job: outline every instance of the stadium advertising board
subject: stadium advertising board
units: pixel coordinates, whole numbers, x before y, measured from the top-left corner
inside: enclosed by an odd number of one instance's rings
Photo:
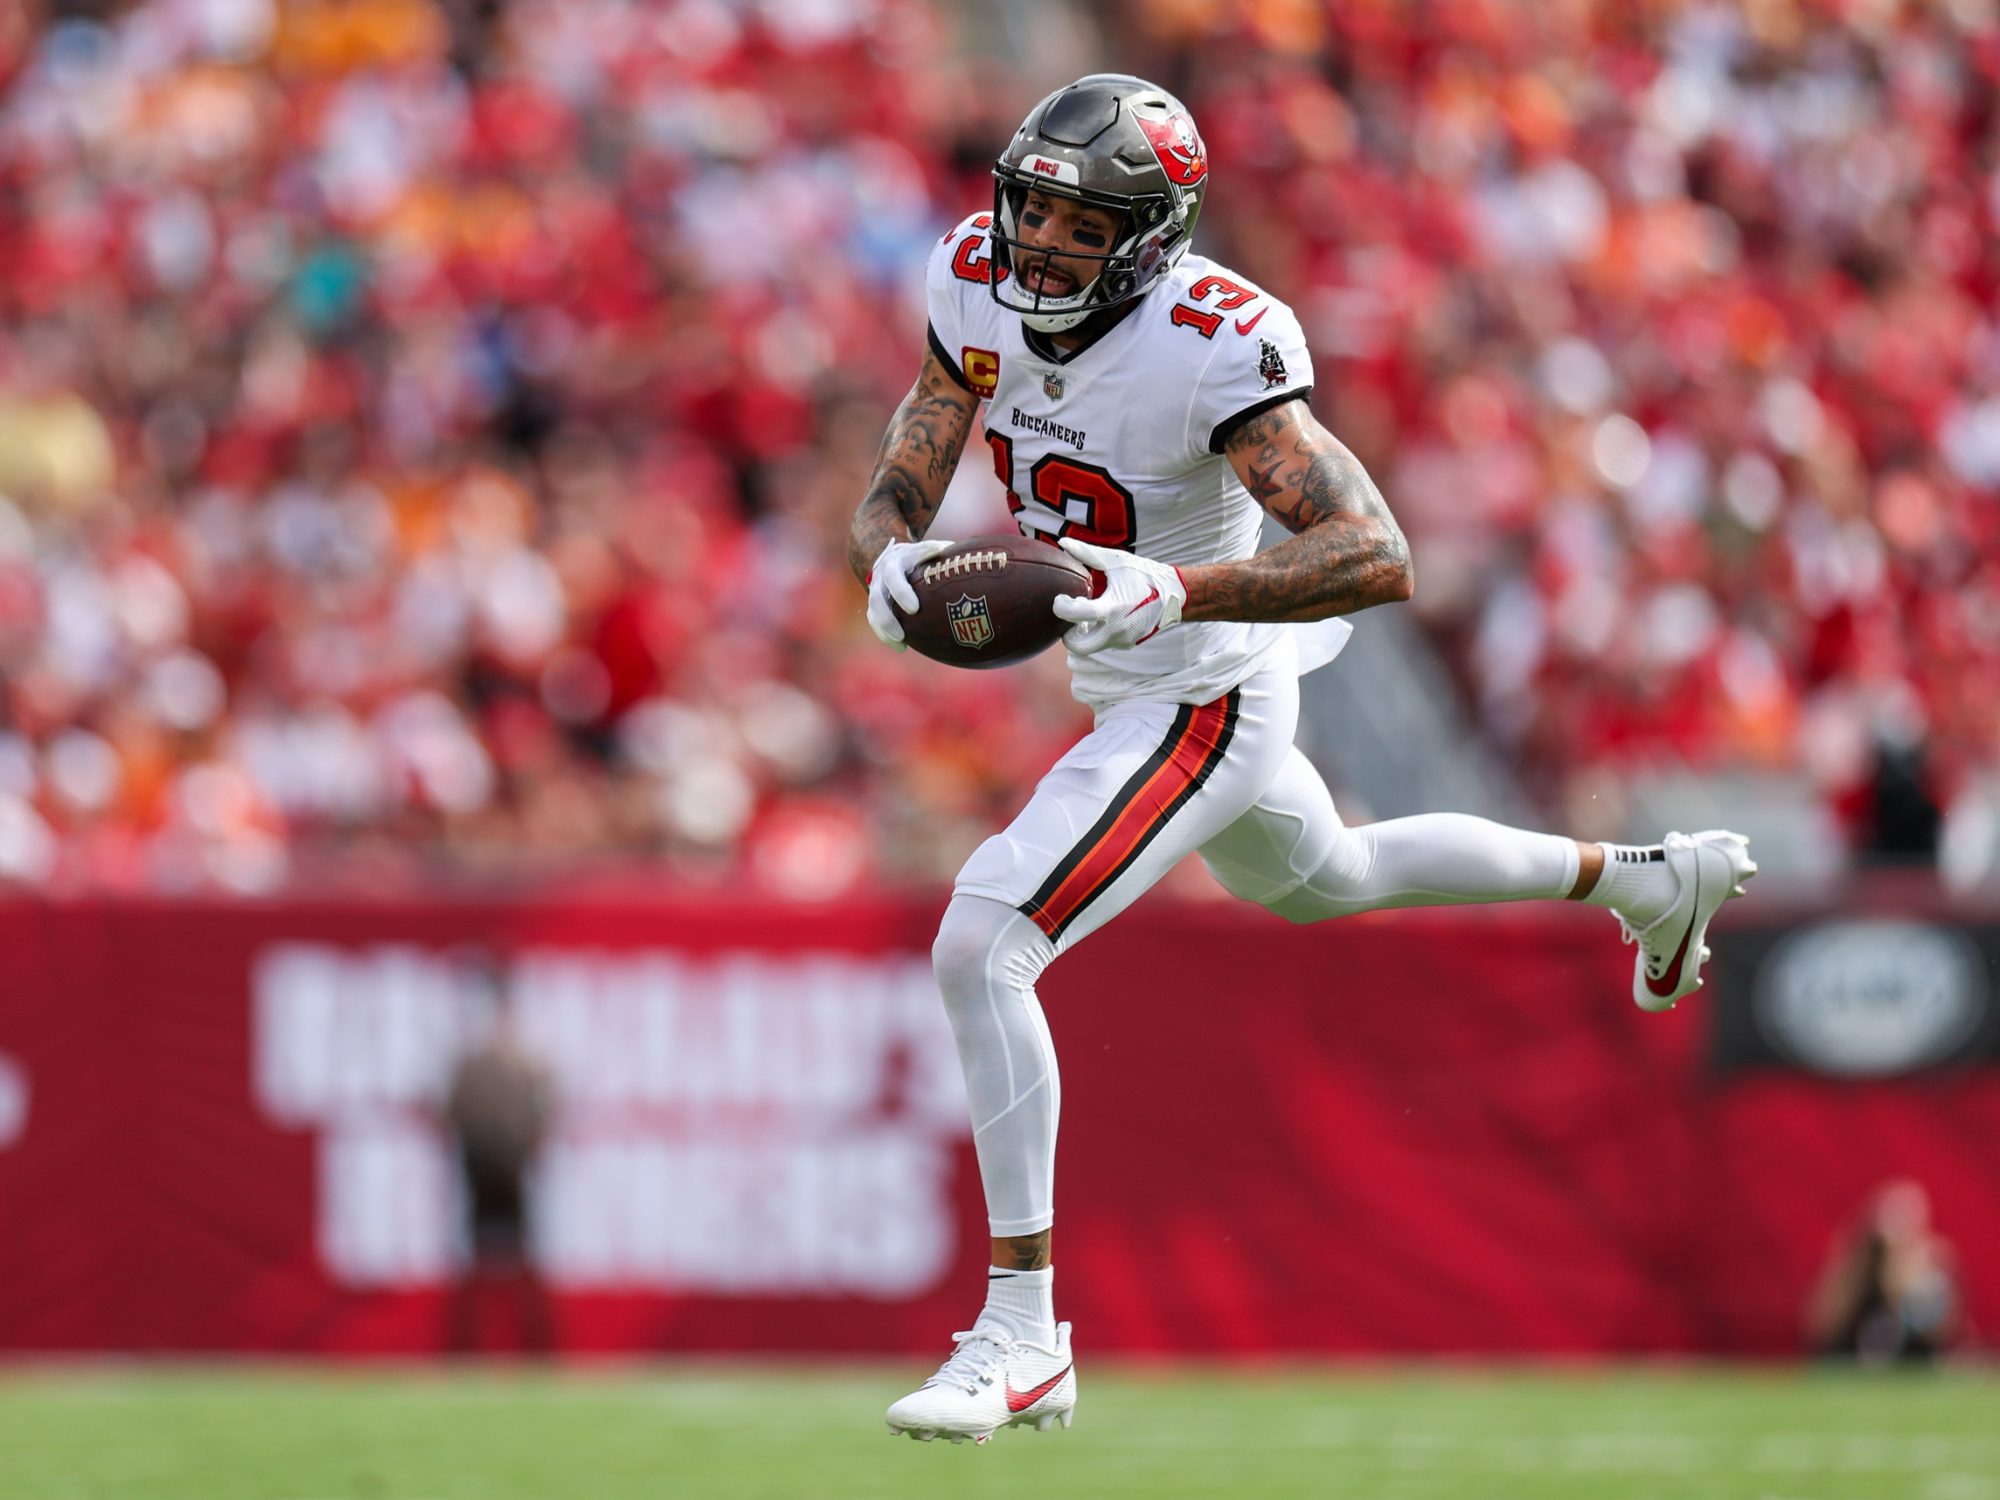
[[[954,1142],[969,1133],[959,1068],[926,965],[911,955],[731,952],[696,959],[658,947],[623,952],[532,947],[504,961],[465,950],[276,943],[252,957],[255,1099],[266,1120],[315,1135],[315,1232],[327,1274],[342,1289],[415,1288],[444,1280],[464,1250],[449,1140],[437,1119],[455,1062],[481,1027],[491,989],[502,995],[526,1048],[548,1068],[557,1126],[531,1176],[535,1260],[557,1288],[721,1295],[910,1297],[934,1289],[952,1263],[957,1227],[950,1197]]]
[[[1751,930],[1716,958],[1729,978],[1717,988],[1713,1054],[1720,1069],[1786,1067],[1834,1079],[1891,1078],[1938,1068],[2000,1062],[2000,1006],[1995,1005],[1994,976],[2000,973],[2000,926],[1927,915],[1861,916],[1844,914],[1786,927]]]
[[[0,1349],[418,1354],[442,1350],[468,1239],[460,1174],[440,1105],[455,1061],[504,1020],[546,1076],[554,1110],[529,1182],[530,1240],[561,1351],[929,1351],[983,1275],[986,1231],[953,1050],[927,977],[934,902],[769,907],[641,902],[409,900],[377,903],[0,902]],[[1064,1116],[1057,1191],[1063,1311],[1099,1350],[1156,1353],[1793,1353],[1802,1300],[1835,1235],[1885,1180],[1919,1179],[1960,1256],[1972,1325],[2000,1327],[2000,1161],[1970,1144],[2000,1139],[2000,1084],[1971,976],[1990,978],[1991,929],[1932,913],[1791,914],[1721,932],[1711,986],[1671,1015],[1645,1016],[1629,1004],[1629,957],[1585,911],[1482,908],[1374,915],[1298,929],[1243,908],[1148,901],[1053,965],[1041,989],[1063,1062]],[[1759,1015],[1795,1016],[1810,1000],[1834,1015],[1817,1041],[1773,1043]],[[1883,1077],[1837,1065],[1865,1045],[1897,1062]]]

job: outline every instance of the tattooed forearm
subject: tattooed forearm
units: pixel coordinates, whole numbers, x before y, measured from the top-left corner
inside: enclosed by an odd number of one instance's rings
[[[1225,451],[1254,498],[1295,536],[1244,561],[1182,570],[1190,591],[1183,618],[1298,622],[1343,614],[1411,596],[1412,574],[1407,544],[1381,494],[1357,459],[1314,420],[1303,401],[1292,401],[1251,419],[1229,437]]]
[[[1274,458],[1267,466],[1261,468],[1253,461],[1246,465],[1245,483],[1252,497],[1262,504],[1267,504],[1278,496],[1283,488],[1277,476],[1282,465]]]
[[[847,559],[857,579],[866,578],[877,556],[890,541],[920,539],[934,518],[967,440],[978,398],[955,382],[928,351],[918,379],[895,413],[885,433],[869,487],[850,525]]]

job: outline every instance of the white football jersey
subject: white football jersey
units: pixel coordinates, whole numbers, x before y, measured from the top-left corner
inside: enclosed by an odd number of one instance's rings
[[[933,353],[984,401],[985,438],[1017,524],[1026,534],[1073,537],[1182,567],[1244,559],[1257,551],[1264,516],[1222,453],[1217,433],[1244,414],[1309,392],[1314,377],[1302,330],[1290,307],[1204,257],[1190,254],[1109,332],[1077,353],[1051,357],[1030,347],[1021,317],[993,301],[988,284],[990,214],[961,222],[933,251],[926,276]],[[1071,658],[1074,696],[1092,707],[1138,698],[1205,704],[1246,680],[1287,638],[1287,626],[1266,623],[1194,622],[1167,629],[1136,647]]]

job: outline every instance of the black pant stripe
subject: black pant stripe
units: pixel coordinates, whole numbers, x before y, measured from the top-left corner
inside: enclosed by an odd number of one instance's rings
[[[1227,753],[1240,712],[1240,690],[1233,690],[1224,701],[1223,720],[1213,746],[1208,749],[1197,769],[1122,859],[1073,904],[1069,912],[1048,935],[1052,941],[1058,940],[1093,901],[1121,877],[1158,836],[1176,814],[1204,786]],[[1110,829],[1119,814],[1137,796],[1147,777],[1162,766],[1191,723],[1195,709],[1185,705],[1175,721],[1175,731],[1148,762],[1146,771],[1126,784],[1112,810],[1093,827],[1091,834],[1064,862],[1071,869]],[[1058,877],[1051,886],[1047,883],[1023,912],[1032,917],[1062,884]]]
[[[1182,705],[1163,741],[1113,798],[1102,815],[1068,852],[1032,897],[1017,908],[1032,920],[1038,916],[1068,878],[1109,832],[1123,812],[1155,774],[1165,765],[1192,722],[1196,706]]]

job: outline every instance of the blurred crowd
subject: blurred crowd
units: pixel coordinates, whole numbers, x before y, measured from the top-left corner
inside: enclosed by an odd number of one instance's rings
[[[882,430],[922,351],[921,259],[941,229],[990,200],[989,161],[1048,80],[961,53],[937,0],[55,0],[0,13],[0,878],[64,887],[231,891],[606,870],[809,897],[946,875],[1081,726],[1058,657],[1002,674],[957,672],[884,651],[866,631],[841,544]],[[1657,762],[1792,773],[1851,803],[1882,743],[1922,746],[1920,782],[1942,806],[2000,765],[2000,10],[1991,0],[1710,3],[1464,0],[1137,0],[1114,15],[1118,66],[1153,70],[1195,108],[1216,174],[1202,242],[1298,306],[1317,354],[1320,414],[1370,463],[1415,541],[1421,609],[1484,723],[1553,806],[1591,778]]]
[[[1642,766],[1761,771],[1795,780],[1835,811],[1858,852],[1920,854],[1937,841],[1938,810],[1986,805],[2000,753],[2000,5],[1988,0],[1345,0],[1338,4],[1155,0],[1144,8],[1172,81],[1190,94],[1217,169],[1216,210],[1239,268],[1299,304],[1318,357],[1320,413],[1370,464],[1415,542],[1418,609],[1444,642],[1487,731],[1564,819]]]
[[[809,896],[946,868],[1075,726],[1056,663],[998,679],[893,658],[867,634],[842,545],[887,413],[913,376],[922,346],[921,261],[943,224],[983,195],[992,123],[967,106],[934,14],[922,4],[533,1],[485,7],[410,1],[157,0],[49,18],[0,61],[0,873],[61,886],[265,891],[287,881],[384,884],[609,866]]]

